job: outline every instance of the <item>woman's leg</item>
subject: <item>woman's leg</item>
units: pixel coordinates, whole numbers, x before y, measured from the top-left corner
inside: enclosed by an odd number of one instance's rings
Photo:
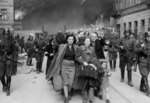
[[[90,99],[89,103],[93,103],[94,99],[94,88],[92,87],[90,87],[89,92],[89,99]]]
[[[68,97],[68,86],[63,86],[64,93],[65,97]]]

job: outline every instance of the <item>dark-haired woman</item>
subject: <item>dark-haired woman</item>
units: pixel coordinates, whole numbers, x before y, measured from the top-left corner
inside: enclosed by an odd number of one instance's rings
[[[70,99],[70,94],[74,80],[75,72],[76,71],[75,64],[75,55],[77,46],[73,43],[75,43],[75,37],[72,35],[67,35],[66,38],[67,43],[66,44],[62,44],[59,46],[57,54],[50,66],[50,68],[52,68],[53,69],[51,73],[49,74],[47,74],[47,79],[50,79],[58,73],[60,74],[62,78],[63,88],[65,99],[64,103],[68,103]]]
[[[47,60],[46,73],[44,74],[47,74],[48,70],[52,60],[53,60],[54,55],[55,51],[54,48],[54,44],[53,39],[50,39],[49,43],[46,47],[46,52],[48,53],[44,54],[47,56]]]

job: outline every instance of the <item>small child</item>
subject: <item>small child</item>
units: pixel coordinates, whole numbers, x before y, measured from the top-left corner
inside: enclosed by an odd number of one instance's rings
[[[100,93],[101,95],[102,96],[104,91],[106,94],[106,103],[110,103],[109,96],[109,78],[107,78],[111,76],[110,69],[108,69],[108,63],[107,65],[108,61],[101,61],[101,64],[104,69],[105,72],[103,77],[102,78],[102,82],[101,86],[102,92],[101,90],[102,93]],[[102,97],[101,97],[101,98],[102,98]]]

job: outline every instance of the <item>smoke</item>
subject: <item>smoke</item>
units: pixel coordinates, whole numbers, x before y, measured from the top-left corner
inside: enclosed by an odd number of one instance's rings
[[[110,14],[113,9],[113,1],[115,0],[15,0],[15,7],[18,11],[19,10],[26,12],[26,15],[24,15],[23,20],[23,27],[26,29],[41,29],[42,25],[44,25],[45,29],[46,30],[50,33],[54,33],[59,31],[63,31],[64,25],[66,25],[67,29],[76,28],[78,28],[84,25],[87,25],[94,24],[98,16],[99,17],[102,13],[104,16],[104,21],[108,22]]]

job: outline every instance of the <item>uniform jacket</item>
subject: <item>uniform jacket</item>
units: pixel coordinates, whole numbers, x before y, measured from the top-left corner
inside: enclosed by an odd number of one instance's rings
[[[143,48],[141,47],[141,43],[140,41],[135,47],[135,52],[137,52],[139,56],[139,62],[144,64],[148,64],[146,63],[150,64],[150,58],[148,59],[147,60],[147,56],[150,55],[150,42],[149,42],[145,40],[143,41],[142,42],[143,44],[144,42],[145,47]]]
[[[116,48],[117,42],[117,40],[115,39],[112,40],[111,39],[108,47],[108,52],[109,60],[116,60],[117,58],[117,52],[120,51]]]
[[[120,51],[120,56],[127,56],[127,58],[130,54],[130,52],[134,52],[134,46],[135,40],[130,38],[124,37],[120,39],[116,46],[119,50],[120,49],[119,53]],[[124,46],[124,49],[121,49],[120,46]]]

